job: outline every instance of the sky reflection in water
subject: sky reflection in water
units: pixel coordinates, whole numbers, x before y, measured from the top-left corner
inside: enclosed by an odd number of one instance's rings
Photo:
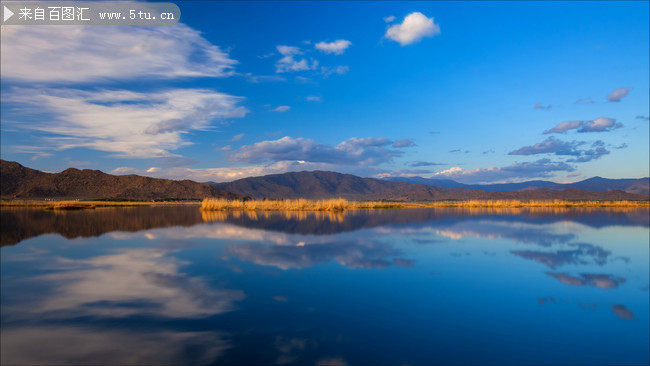
[[[648,363],[648,247],[649,233],[648,210],[485,210],[429,209],[363,211],[340,214],[294,212],[284,213],[201,212],[195,207],[157,207],[70,212],[62,214],[33,210],[2,210],[2,357],[2,364],[70,363],[277,364],[568,364]]]

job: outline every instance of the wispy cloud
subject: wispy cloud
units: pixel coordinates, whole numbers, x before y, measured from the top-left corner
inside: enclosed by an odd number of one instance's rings
[[[566,141],[562,141],[552,136],[539,143],[537,143],[531,146],[525,146],[510,152],[509,155],[531,155],[548,153],[558,155],[571,155],[575,156],[580,155],[580,152],[575,149],[585,143],[576,140],[570,142]]]
[[[4,80],[28,82],[45,82],[68,83],[91,82],[104,80],[165,79],[184,77],[223,77],[233,75],[236,62],[228,54],[202,37],[201,33],[181,23],[172,26],[132,26],[128,27],[116,26],[17,26],[3,27],[1,35],[2,69],[1,75]]]
[[[405,139],[399,140],[394,141],[392,145],[393,148],[400,148],[413,147],[417,146],[414,142],[414,140],[410,138],[409,139]]]
[[[272,111],[277,112],[285,112],[290,110],[290,106],[279,106],[273,109],[272,110]]]
[[[313,59],[309,60],[299,56],[304,54],[299,47],[280,45],[276,47],[278,51],[282,56],[282,58],[276,62],[276,73],[293,72],[311,70],[318,68],[318,61]]]
[[[616,119],[603,117],[599,117],[592,121],[584,121],[581,126],[578,132],[602,132],[609,131],[623,127],[623,123],[616,123]]]
[[[242,134],[238,134],[232,137],[231,141],[234,142],[241,140],[245,135],[244,133],[240,133]]]
[[[327,54],[342,55],[348,47],[352,44],[349,40],[340,39],[332,42],[321,42],[314,44],[314,48]]]
[[[579,149],[579,147],[587,143],[583,141],[562,141],[552,136],[541,142],[530,146],[525,146],[510,152],[509,155],[531,155],[542,154],[567,155],[576,157],[566,161],[568,162],[581,163],[598,159],[601,157],[610,153],[605,147],[605,143],[600,140],[596,141],[592,144],[590,149]]]
[[[394,25],[388,28],[385,34],[385,37],[399,43],[403,46],[415,43],[426,37],[431,37],[441,33],[439,25],[434,23],[434,19],[426,17],[425,15],[419,12],[413,12],[405,17],[402,23]]]
[[[629,91],[631,91],[631,88],[627,87],[622,87],[615,89],[607,96],[607,100],[610,102],[620,102],[620,100],[628,95]]]
[[[586,132],[604,132],[609,131],[623,127],[623,124],[619,122],[617,124],[616,119],[604,117],[599,117],[594,120],[580,121],[575,120],[562,122],[550,129],[544,132],[544,134],[563,133],[572,130],[577,129],[577,132],[583,133]]]
[[[534,109],[548,110],[552,108],[552,106],[550,105],[544,105],[540,102],[538,102],[534,105]]]
[[[320,102],[322,101],[322,98],[319,96],[310,95],[305,98],[307,101]]]
[[[559,124],[552,128],[542,133],[546,134],[559,133],[563,133],[567,131],[579,128],[583,122],[584,121],[573,120],[571,121],[567,121],[559,123]]]
[[[647,121],[650,121],[650,117],[642,115],[638,115],[634,118]]]
[[[44,89],[34,90],[22,88],[14,88],[3,97],[3,102],[10,104],[35,109],[47,116],[27,116],[28,120],[21,124],[21,128],[49,133],[42,140],[43,145],[59,150],[82,147],[103,151],[112,152],[115,156],[141,158],[167,157],[174,155],[170,152],[188,144],[192,144],[182,136],[193,130],[207,130],[217,121],[244,116],[249,111],[238,104],[243,98],[204,89],[177,89],[148,93],[142,93],[119,90],[88,91],[73,89]]]
[[[582,98],[575,101],[574,104],[593,104],[595,103],[591,97],[585,97],[587,98]]]
[[[322,72],[324,78],[326,78],[333,74],[343,75],[349,71],[349,67],[347,66],[342,65],[338,66],[332,67],[327,67],[325,66],[321,67],[321,74]]]
[[[515,163],[505,167],[499,167],[479,168],[468,170],[463,169],[460,167],[454,167],[444,171],[433,174],[437,178],[446,178],[455,180],[464,183],[486,183],[508,181],[523,179],[550,177],[553,173],[562,171],[571,172],[575,170],[571,165],[563,162],[554,162],[549,159],[541,159],[533,162]]]
[[[388,16],[383,18],[386,23],[390,23],[394,21],[397,18],[393,15]]]
[[[351,138],[334,146],[320,143],[310,139],[285,136],[281,139],[264,141],[242,147],[232,152],[228,157],[232,161],[251,163],[260,163],[270,161],[300,161],[316,163],[324,163],[350,165],[375,165],[390,161],[395,157],[403,155],[400,150],[393,150],[388,147],[394,142],[385,138]]]
[[[423,161],[415,161],[410,164],[411,167],[425,167],[430,166],[445,165],[447,164],[431,162]]]

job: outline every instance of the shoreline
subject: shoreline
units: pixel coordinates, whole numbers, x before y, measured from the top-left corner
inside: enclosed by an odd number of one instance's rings
[[[51,200],[0,200],[0,208],[42,208],[46,210],[70,210],[121,207],[178,206],[200,206],[201,211],[320,211],[339,212],[347,210],[370,209],[444,208],[645,208],[650,207],[650,200],[638,201],[602,201],[532,200],[527,201],[517,200],[472,200],[454,201],[450,200],[432,201],[359,201],[340,199],[318,200],[297,199],[283,200],[246,200],[205,199],[201,201],[196,200],[178,201],[88,201],[66,200],[55,201]]]

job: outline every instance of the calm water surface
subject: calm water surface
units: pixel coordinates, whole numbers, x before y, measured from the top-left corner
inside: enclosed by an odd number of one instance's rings
[[[362,211],[342,214],[302,213],[202,213],[195,207],[111,208],[60,213],[31,209],[1,210],[1,364],[344,364],[348,365],[521,364],[649,364],[649,213],[648,209],[621,210],[502,210],[422,209]]]

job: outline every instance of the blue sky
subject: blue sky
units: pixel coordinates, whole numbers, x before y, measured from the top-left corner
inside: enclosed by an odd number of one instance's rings
[[[2,158],[45,171],[59,171],[69,167],[100,169],[105,172],[204,181],[226,181],[243,177],[303,170],[330,170],[372,177],[415,175],[477,183],[520,181],[540,178],[559,182],[578,181],[595,175],[612,178],[635,178],[649,176],[649,2],[376,2],[195,2],[177,2],[182,12],[180,24],[172,26],[2,26]]]

